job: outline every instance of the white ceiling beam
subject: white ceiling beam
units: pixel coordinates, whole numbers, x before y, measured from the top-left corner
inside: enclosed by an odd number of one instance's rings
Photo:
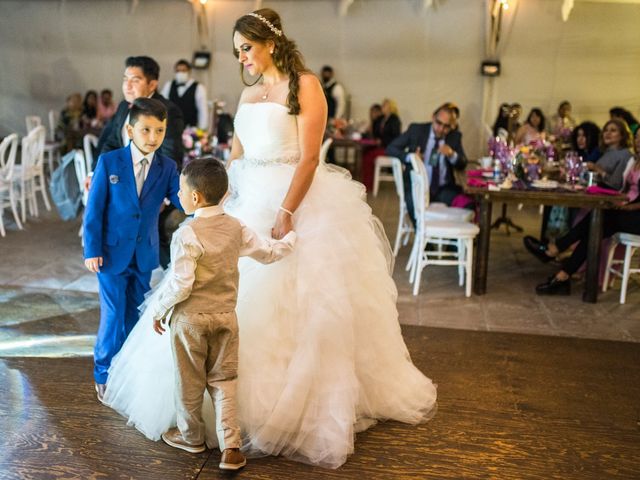
[[[346,16],[351,5],[353,4],[354,0],[342,0],[340,1],[339,10],[339,14],[342,18]]]
[[[564,0],[561,7],[561,15],[564,22],[568,21],[568,20],[576,2],[589,3],[595,3],[618,4],[633,4],[640,5],[640,0]]]
[[[574,0],[564,0],[561,9],[562,20],[565,22],[568,21],[571,12],[574,6]]]
[[[575,0],[576,2],[591,3],[597,3],[628,4],[640,4],[640,0]]]

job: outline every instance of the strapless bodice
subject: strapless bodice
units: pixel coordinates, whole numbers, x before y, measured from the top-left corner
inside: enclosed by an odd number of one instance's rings
[[[258,164],[283,163],[294,164],[298,162],[300,154],[296,116],[288,114],[288,107],[281,104],[270,102],[241,104],[237,112],[234,123],[236,134],[242,144],[244,152],[243,160]]]

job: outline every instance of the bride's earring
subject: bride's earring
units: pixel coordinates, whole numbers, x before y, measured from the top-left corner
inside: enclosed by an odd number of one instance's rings
[[[273,56],[274,51],[272,48],[270,51],[271,56],[272,54]]]

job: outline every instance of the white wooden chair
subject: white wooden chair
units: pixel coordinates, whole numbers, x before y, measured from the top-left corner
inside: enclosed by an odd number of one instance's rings
[[[413,294],[418,296],[423,269],[430,265],[446,265],[458,267],[459,286],[467,285],[465,293],[468,298],[471,294],[473,254],[473,242],[479,231],[478,226],[468,221],[444,220],[427,220],[425,202],[421,201],[425,195],[426,188],[424,177],[419,172],[411,171],[412,192],[417,220],[416,231],[412,253],[413,261],[411,267],[410,279],[414,285]],[[432,250],[426,247],[433,244],[436,248]],[[443,249],[444,246],[450,246],[451,250]]]
[[[620,232],[612,236],[610,241],[603,285],[603,292],[605,292],[609,286],[611,274],[622,278],[620,297],[620,304],[626,303],[626,295],[630,273],[640,273],[640,268],[631,268],[631,261],[634,254],[640,247],[640,235],[636,235]],[[621,244],[625,246],[625,255],[623,260],[614,260],[614,254],[616,247]],[[618,268],[614,268],[622,266],[622,271]],[[613,283],[612,277],[610,282]]]
[[[97,148],[98,142],[98,136],[91,134],[85,134],[83,138],[83,147],[84,157],[86,164],[86,175],[92,173],[93,157],[93,148]]]
[[[382,169],[392,169],[394,157],[386,156],[378,156],[375,160],[374,170],[373,189],[372,193],[375,198],[378,194],[379,188],[379,183],[383,181],[395,181],[395,177],[393,172],[389,173],[385,173]]]
[[[85,156],[82,150],[76,149],[74,152],[74,165],[79,187],[82,194],[82,205],[86,207],[88,199],[88,189],[85,188],[85,181],[87,177],[88,168],[87,167],[88,162],[85,160]],[[83,226],[82,222],[79,228],[78,235],[81,239],[82,246],[84,246],[83,233]]]
[[[33,115],[29,115],[25,117],[25,121],[27,133],[28,134],[34,129],[37,127],[42,125],[41,117],[39,116]]]
[[[5,208],[11,208],[16,226],[21,230],[23,229],[18,212],[17,205],[16,189],[14,188],[15,162],[17,152],[18,138],[18,134],[9,134],[0,144],[0,235],[4,236],[6,235],[3,218]]]
[[[47,159],[49,170],[49,176],[53,171],[54,165],[55,163],[60,164],[60,151],[61,143],[56,141],[55,136],[55,131],[57,123],[57,113],[53,110],[49,110],[48,115],[48,125],[47,136],[44,148],[44,153]]]
[[[450,207],[441,202],[430,202],[429,181],[427,172],[423,162],[414,154],[410,154],[408,158],[412,165],[413,171],[423,179],[422,183],[423,187],[424,195],[419,203],[424,206],[424,210],[423,217],[425,221],[441,221],[470,222],[473,218],[474,212],[468,209],[464,209],[455,207]],[[413,249],[406,267],[406,271],[412,271],[418,253]],[[446,242],[436,246],[441,255]],[[416,200],[414,198],[414,209]],[[416,219],[420,218],[416,214]],[[415,240],[414,242],[414,248],[415,250]]]
[[[22,138],[22,149],[21,164],[15,166],[16,173],[14,183],[18,183],[20,188],[20,197],[22,222],[26,222],[26,204],[28,200],[30,214],[37,217],[39,216],[36,193],[40,192],[47,210],[51,210],[51,207],[46,190],[46,185],[43,166],[44,158],[44,147],[46,136],[46,131],[44,127],[40,125],[33,129],[27,136]]]
[[[410,236],[414,233],[414,228],[408,213],[405,200],[404,190],[403,169],[401,160],[395,157],[387,157],[391,159],[391,164],[394,181],[399,204],[398,222],[393,252],[394,256],[397,256],[401,245],[405,246],[408,244]]]

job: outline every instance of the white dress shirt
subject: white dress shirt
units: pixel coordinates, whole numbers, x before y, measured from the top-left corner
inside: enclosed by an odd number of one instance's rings
[[[130,116],[130,114],[128,113],[122,128],[121,130],[121,134],[123,145],[124,146],[126,147],[130,142],[130,140],[127,129],[127,125],[129,124]]]
[[[146,180],[149,171],[156,152],[152,152],[146,155],[143,154],[138,148],[132,140],[130,147],[132,156],[134,175],[136,179],[139,172],[142,167],[141,162],[144,157],[148,160],[148,164],[146,168],[144,179]]]
[[[198,123],[197,127],[202,130],[207,130],[208,126],[208,113],[207,96],[205,88],[201,82],[199,82],[196,88],[195,95],[195,101],[198,113]],[[194,79],[190,78],[185,84],[181,84],[177,86],[177,93],[181,98],[187,90],[194,83]],[[169,99],[172,81],[168,81],[164,86],[161,93],[166,99]]]
[[[148,308],[152,309],[152,315],[155,320],[159,320],[165,317],[174,306],[188,298],[195,280],[195,276],[198,260],[205,252],[193,229],[187,223],[183,223],[179,229],[174,233],[171,245],[171,255],[172,263],[167,274],[169,278],[164,281],[161,287],[161,292],[157,293],[156,301],[151,303]],[[240,251],[240,256],[248,256],[262,263],[271,263],[278,260],[292,252],[296,239],[296,234],[292,231],[280,240],[261,238],[252,230],[242,224],[242,245]],[[218,205],[196,209],[194,217],[209,217],[224,214],[223,208]]]

